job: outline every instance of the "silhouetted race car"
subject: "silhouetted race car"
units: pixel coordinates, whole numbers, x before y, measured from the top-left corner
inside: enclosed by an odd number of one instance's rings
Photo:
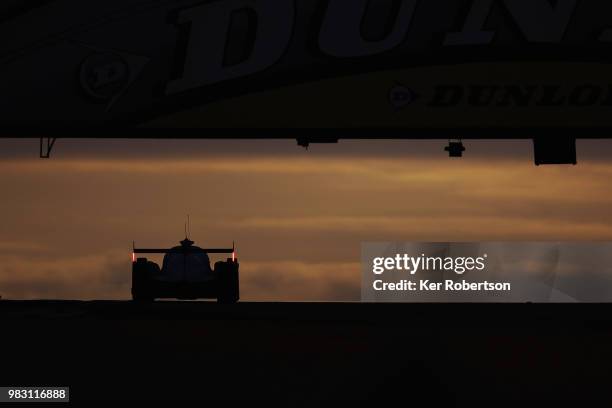
[[[236,303],[239,299],[239,264],[235,254],[234,247],[228,248],[204,249],[193,245],[193,241],[185,238],[180,245],[169,249],[138,249],[134,247],[132,258],[132,298],[136,301],[152,301],[158,298],[196,299],[203,298],[216,299],[221,303]],[[210,266],[209,253],[229,253],[231,257],[215,263],[213,270]],[[144,257],[136,257],[136,254],[160,254],[164,254],[162,267]]]

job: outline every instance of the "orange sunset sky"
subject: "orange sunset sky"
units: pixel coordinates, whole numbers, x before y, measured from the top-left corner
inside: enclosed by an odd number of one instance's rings
[[[308,152],[296,146],[294,141],[232,141],[70,140],[60,139],[50,160],[37,159],[38,140],[0,140],[0,295],[5,299],[129,299],[132,240],[141,246],[172,246],[182,239],[186,214],[191,214],[191,237],[199,246],[230,246],[235,239],[241,264],[241,295],[244,300],[359,300],[360,291],[360,245],[366,241],[577,240],[612,240],[612,161],[612,141],[579,142],[579,166],[534,167],[530,141],[468,141],[466,158],[459,160],[445,158],[442,141],[342,141],[337,145],[314,145]]]

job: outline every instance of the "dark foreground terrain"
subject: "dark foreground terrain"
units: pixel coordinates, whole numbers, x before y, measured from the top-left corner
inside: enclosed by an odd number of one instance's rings
[[[154,403],[169,406],[348,406],[472,406],[477,403],[492,406],[555,406],[572,402],[591,407],[600,397],[609,406],[609,388],[612,381],[612,305],[590,304],[565,305],[557,304],[361,304],[339,303],[241,303],[233,305],[199,302],[160,302],[149,304],[102,301],[0,301],[1,344],[0,385],[70,385],[72,406],[147,406]]]

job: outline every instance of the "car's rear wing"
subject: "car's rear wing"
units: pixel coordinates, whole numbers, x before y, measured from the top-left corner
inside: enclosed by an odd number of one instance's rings
[[[142,253],[145,254],[155,254],[178,253],[183,253],[193,251],[193,247],[192,249],[186,248],[171,248],[167,249],[149,248],[134,248],[133,252],[138,254]],[[207,253],[225,253],[230,254],[234,252],[234,248],[202,248],[203,251]]]
[[[161,248],[136,248],[133,241],[132,261],[135,262],[136,260],[136,254],[157,254],[180,253],[188,253],[194,250],[194,248],[190,246],[179,247],[163,249]],[[209,254],[231,254],[232,258],[232,261],[236,261],[235,244],[233,241],[231,248],[198,248],[198,251],[201,250]]]

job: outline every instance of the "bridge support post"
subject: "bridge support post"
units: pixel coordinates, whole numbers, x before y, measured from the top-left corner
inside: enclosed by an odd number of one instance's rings
[[[50,158],[50,155],[56,140],[56,138],[46,137],[41,137],[40,139],[40,143],[39,148],[40,158]]]
[[[534,149],[534,158],[536,166],[550,164],[577,164],[576,143],[576,138],[572,137],[537,137],[533,139]]]

